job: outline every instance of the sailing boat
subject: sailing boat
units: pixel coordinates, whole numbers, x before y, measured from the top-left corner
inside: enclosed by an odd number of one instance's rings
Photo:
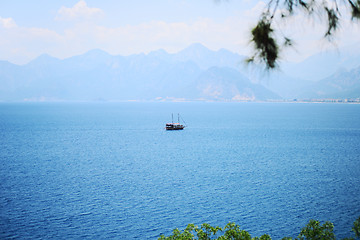
[[[187,126],[180,124],[180,116],[178,113],[178,122],[176,123],[174,123],[173,118],[173,113],[172,116],[172,123],[166,123],[166,125],[165,129],[168,130],[182,130]],[[183,121],[184,123],[186,122],[184,121]]]

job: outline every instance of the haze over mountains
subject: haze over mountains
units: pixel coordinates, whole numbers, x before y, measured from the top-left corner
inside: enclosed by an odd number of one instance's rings
[[[170,54],[163,50],[154,51],[148,54],[141,54],[126,56],[113,56],[101,50],[92,50],[84,54],[61,60],[47,55],[42,55],[25,65],[17,65],[4,61],[0,61],[0,101],[123,101],[132,100],[149,101],[176,100],[233,101],[262,101],[298,98],[303,99],[316,98],[360,98],[360,56],[352,54],[324,53],[312,56],[303,62],[284,64],[279,72],[266,74],[256,70],[251,71],[245,67],[243,63],[245,57],[224,49],[212,51],[200,44],[194,44],[175,54]]]

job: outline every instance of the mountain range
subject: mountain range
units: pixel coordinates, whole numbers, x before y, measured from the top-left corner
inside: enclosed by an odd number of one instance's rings
[[[280,72],[266,73],[259,71],[251,71],[243,65],[245,57],[224,49],[213,51],[196,42],[178,53],[171,54],[162,49],[145,54],[137,54],[128,56],[112,55],[98,49],[92,50],[84,54],[64,59],[58,59],[45,54],[24,65],[17,65],[4,61],[0,61],[0,101],[126,101],[130,100],[149,101],[258,101],[300,98],[360,98],[360,59],[359,55],[346,54],[341,56],[333,53],[324,53],[312,56],[301,63],[288,63],[283,65]]]

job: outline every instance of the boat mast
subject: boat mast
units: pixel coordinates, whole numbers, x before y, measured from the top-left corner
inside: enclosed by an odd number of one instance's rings
[[[172,124],[173,122],[173,112],[172,114]]]
[[[178,123],[180,123],[179,116],[179,112],[178,115]]]

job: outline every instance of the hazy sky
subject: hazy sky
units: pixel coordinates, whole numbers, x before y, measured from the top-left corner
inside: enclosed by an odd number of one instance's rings
[[[117,0],[64,0],[60,1],[38,0],[0,0],[0,60],[5,60],[19,64],[23,64],[44,53],[60,58],[64,58],[83,53],[94,48],[98,48],[115,55],[127,55],[143,52],[147,53],[162,48],[169,52],[176,52],[198,41],[210,49],[217,50],[223,47],[239,54],[247,54],[251,48],[248,43],[250,30],[257,20],[261,11],[265,8],[265,2],[254,0],[229,0],[225,1],[205,0],[133,0],[129,1]],[[321,41],[321,37],[325,30],[324,26],[315,21],[306,20],[300,15],[288,20],[286,24],[281,23],[283,31],[296,39],[296,51],[287,51],[285,55],[288,60],[299,60],[319,51],[334,47]],[[345,22],[335,42],[339,49],[348,46],[355,46],[359,51],[360,29],[360,24],[353,24]]]

